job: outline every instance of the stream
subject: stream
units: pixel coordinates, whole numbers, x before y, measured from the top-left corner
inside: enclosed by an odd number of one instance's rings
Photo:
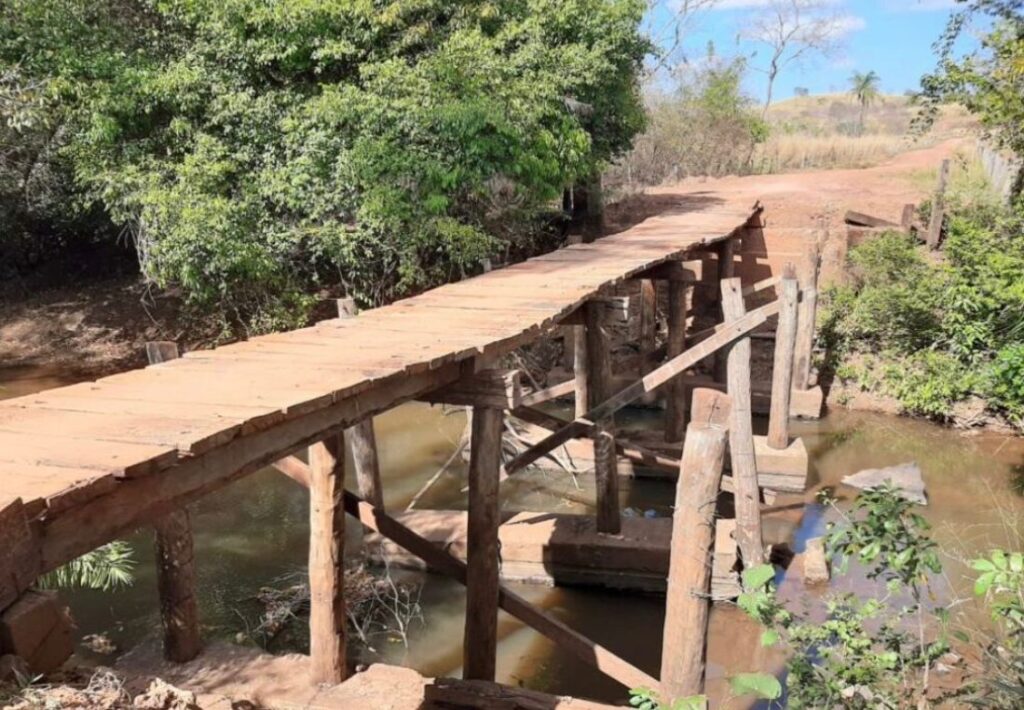
[[[966,599],[959,607],[970,618],[981,618],[981,610],[969,599],[971,583],[963,559],[993,547],[1014,545],[1007,525],[1024,517],[1024,438],[984,433],[964,433],[921,421],[871,413],[833,411],[819,421],[794,423],[793,434],[804,437],[813,464],[806,494],[780,497],[764,517],[766,543],[786,542],[799,553],[808,539],[822,534],[833,513],[815,502],[816,491],[833,487],[846,504],[857,492],[839,484],[842,476],[865,469],[915,461],[922,467],[930,504],[921,510],[944,552],[945,576],[935,581],[936,595],[947,600]],[[307,556],[308,502],[304,489],[276,471],[266,468],[203,499],[192,507],[201,620],[207,636],[233,637],[254,622],[254,595],[263,585],[286,586],[302,576]],[[514,585],[528,599],[655,676],[659,671],[664,598],[660,596],[584,588],[550,588]],[[375,418],[387,508],[399,511],[452,454],[466,422],[463,413],[411,402]],[[363,647],[351,651],[360,663],[385,662],[413,667],[427,676],[459,676],[465,595],[460,585],[435,575],[396,571],[395,576],[421,584],[422,621],[414,622],[406,645],[396,638],[378,637],[372,652]],[[620,703],[628,698],[620,686],[501,612],[499,623],[498,681],[559,694]],[[128,538],[136,553],[135,584],[117,591],[68,590],[62,593],[76,620],[78,637],[105,632],[122,652],[160,632],[151,532],[141,531]],[[737,672],[780,669],[779,653],[759,646],[760,628],[731,605],[716,605],[711,614],[708,655],[708,692],[715,706],[750,707],[750,702],[730,702],[727,677]],[[502,485],[502,509],[584,514],[592,511],[593,487],[585,475],[577,480],[561,472],[531,470]],[[665,482],[622,480],[622,506],[660,516],[671,515],[672,486]],[[0,399],[75,382],[70,375],[38,368],[0,369]],[[457,460],[421,500],[418,508],[465,508],[465,464]],[[869,593],[873,585],[855,571],[833,582],[831,588]],[[822,594],[780,573],[780,592],[785,596]],[[661,414],[637,409],[622,417],[632,426],[647,423],[655,427]],[[302,620],[278,643],[303,651]],[[360,531],[350,518],[347,539],[350,554],[358,551]],[[95,657],[110,665],[111,657]],[[764,421],[754,425],[763,434]]]

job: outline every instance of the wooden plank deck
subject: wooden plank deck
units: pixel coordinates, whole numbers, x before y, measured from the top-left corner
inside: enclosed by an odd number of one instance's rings
[[[758,212],[754,206],[734,204],[662,215],[590,244],[575,245],[349,318],[325,321],[308,328],[256,338],[97,380],[0,402],[0,477],[6,498],[19,498],[37,514],[44,569],[51,569],[149,520],[171,507],[193,499],[359,420],[451,382],[481,362],[504,354],[554,328],[586,300],[633,275],[737,234]]]

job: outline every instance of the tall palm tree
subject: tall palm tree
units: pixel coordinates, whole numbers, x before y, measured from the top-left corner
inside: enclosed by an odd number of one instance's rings
[[[879,84],[880,76],[872,70],[866,73],[856,72],[850,77],[851,91],[860,105],[859,127],[859,133],[863,133],[866,108],[880,96]]]

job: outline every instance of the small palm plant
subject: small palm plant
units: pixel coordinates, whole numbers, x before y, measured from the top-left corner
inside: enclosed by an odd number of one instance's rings
[[[129,586],[134,582],[133,570],[135,563],[131,546],[123,541],[114,541],[98,548],[74,560],[46,575],[40,580],[41,586],[49,588],[88,588],[106,591]]]
[[[858,125],[859,134],[864,132],[865,114],[866,108],[881,96],[879,86],[880,76],[873,70],[866,73],[856,72],[850,77],[851,93],[860,105],[860,111]]]

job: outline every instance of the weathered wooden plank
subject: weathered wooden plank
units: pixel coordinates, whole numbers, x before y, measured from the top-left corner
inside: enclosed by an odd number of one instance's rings
[[[39,543],[32,531],[21,498],[0,498],[0,527],[3,543],[0,547],[0,610],[7,608],[29,587],[42,572],[41,553]]]
[[[729,424],[729,445],[731,468],[735,483],[735,501],[737,525],[737,541],[743,557],[745,567],[757,566],[764,562],[764,548],[761,529],[757,468],[753,442],[750,369],[751,347],[749,336],[739,339],[729,347],[727,357],[727,389],[731,402],[731,416]],[[743,319],[745,311],[739,278],[730,278],[722,280],[722,307],[727,321],[737,321]]]
[[[46,435],[0,432],[0,460],[8,463],[88,469],[121,477],[131,478],[148,475],[173,464],[178,458],[177,448],[170,446],[120,443]]]
[[[662,698],[668,705],[679,699],[703,693],[712,571],[715,537],[715,515],[723,469],[731,404],[728,396],[711,390],[697,390],[694,394],[694,411],[704,416],[688,425],[676,486],[662,650],[661,678]]]
[[[117,484],[116,476],[91,469],[81,469],[53,466],[30,465],[7,462],[0,462],[0,479],[8,490],[17,491],[31,517],[45,513],[54,515],[110,492]]]

